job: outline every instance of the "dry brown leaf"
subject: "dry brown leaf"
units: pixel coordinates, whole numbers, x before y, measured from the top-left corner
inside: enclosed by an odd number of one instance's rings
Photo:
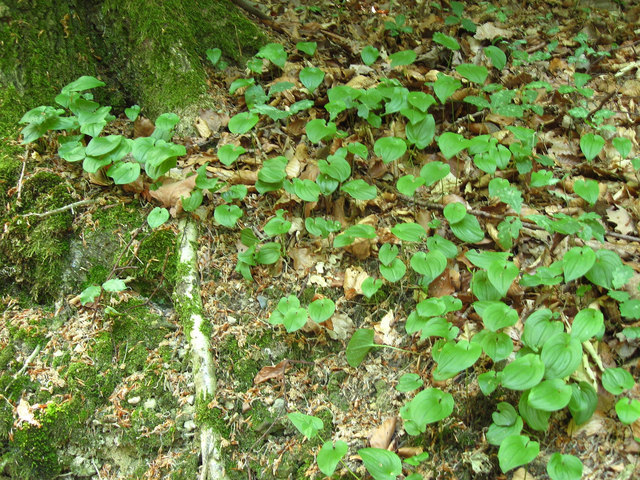
[[[345,294],[345,298],[350,299],[362,294],[362,284],[369,275],[360,267],[350,267],[345,270],[343,283],[343,287]]]
[[[285,168],[285,171],[288,179],[296,178],[299,176],[303,168],[307,162],[308,154],[307,148],[305,143],[300,143],[296,148],[295,152],[292,156]]]
[[[474,38],[477,40],[492,40],[499,37],[507,38],[511,38],[513,36],[513,32],[511,30],[500,28],[491,22],[484,23],[485,24],[478,26]]]
[[[397,417],[394,416],[386,419],[373,431],[369,438],[369,445],[373,448],[387,449],[391,442],[395,429],[397,421]]]
[[[93,173],[88,173],[89,181],[93,184],[101,186],[109,186],[113,184],[113,180],[107,177],[106,173],[104,168],[102,168]]]
[[[285,370],[289,363],[287,359],[280,361],[276,366],[265,366],[258,372],[254,378],[254,384],[257,385],[263,383],[272,379],[281,380],[285,377],[284,376]]]
[[[620,90],[620,94],[636,98],[640,98],[640,80],[631,79],[633,80],[628,80],[624,82]]]
[[[257,171],[249,170],[240,170],[234,171],[219,167],[207,166],[206,170],[211,173],[222,181],[225,181],[232,185],[236,184],[253,185],[257,182]]]
[[[584,435],[588,437],[606,431],[605,425],[606,425],[607,416],[601,410],[596,410],[590,419],[585,423],[579,426],[576,426],[572,419],[567,426],[567,433],[571,436]]]
[[[145,117],[140,115],[136,119],[134,122],[134,128],[133,135],[134,139],[140,137],[147,137],[151,135],[155,129],[155,125],[150,120]]]
[[[164,184],[156,190],[149,192],[149,196],[159,202],[163,206],[167,208],[175,208],[178,214],[182,208],[181,197],[189,197],[195,187],[196,175],[193,175],[183,180]]]
[[[537,478],[527,471],[524,467],[520,467],[519,469],[515,471],[513,475],[512,480],[537,480],[535,479]]]
[[[145,186],[142,174],[133,182],[126,184],[122,185],[123,190],[126,192],[136,193],[140,193],[144,191],[145,187]]]
[[[441,297],[446,295],[450,295],[457,291],[460,287],[460,275],[458,271],[448,268],[429,285],[428,292],[431,297]]]
[[[431,227],[429,225],[432,219],[432,214],[429,210],[420,209],[416,212],[415,217],[416,222],[423,227],[427,233],[427,236],[430,236],[431,231]]]
[[[324,323],[327,328],[327,334],[331,339],[343,341],[347,340],[354,329],[354,324],[351,318],[345,314],[338,313],[332,316],[330,320],[328,320]]]
[[[220,113],[209,110],[204,110],[196,120],[195,125],[196,129],[202,138],[207,138],[227,126],[230,118],[226,113]]]
[[[353,255],[360,260],[363,260],[369,257],[371,253],[371,246],[375,241],[375,239],[358,238],[350,245],[345,247],[345,250]]]
[[[351,79],[346,85],[352,88],[359,89],[365,89],[370,87],[377,83],[377,80],[371,77],[362,75],[357,75]]]
[[[634,223],[630,215],[624,208],[620,207],[616,208],[615,207],[611,207],[607,209],[607,216],[610,221],[616,225],[615,229],[619,232],[623,234],[632,234],[636,231]]]
[[[402,458],[409,458],[413,456],[421,454],[424,451],[422,447],[401,447],[397,449],[397,454]]]
[[[16,408],[16,412],[18,417],[17,422],[18,427],[24,423],[27,423],[34,426],[39,427],[41,426],[40,422],[36,419],[33,413],[35,409],[23,398],[21,398],[17,407]]]
[[[316,259],[311,253],[310,249],[306,248],[295,247],[288,250],[288,255],[293,259],[294,265],[294,270],[304,270],[312,268],[316,263]]]

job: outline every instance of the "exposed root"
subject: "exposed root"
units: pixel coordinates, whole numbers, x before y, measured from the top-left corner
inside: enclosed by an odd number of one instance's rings
[[[179,275],[174,296],[175,307],[190,344],[192,365],[197,401],[205,401],[212,398],[216,391],[216,381],[208,337],[203,332],[202,304],[200,294],[197,271],[196,244],[198,236],[198,229],[196,224],[186,217],[179,222],[180,237],[179,246]],[[200,474],[200,480],[227,480],[221,453],[221,440],[219,434],[210,425],[201,425],[200,432],[200,445],[202,461],[202,468]]]

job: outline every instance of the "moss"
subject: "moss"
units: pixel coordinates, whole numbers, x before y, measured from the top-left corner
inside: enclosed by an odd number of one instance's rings
[[[105,54],[105,63],[111,67],[111,73],[121,84],[130,88],[129,96],[143,106],[146,115],[153,118],[162,113],[170,111],[183,115],[194,115],[183,109],[193,106],[199,97],[206,103],[206,73],[203,61],[206,49],[219,47],[227,58],[239,62],[248,55],[255,53],[260,46],[265,43],[265,38],[258,28],[246,19],[238,9],[226,0],[210,1],[195,0],[186,4],[177,0],[160,1],[154,0],[143,11],[135,1],[108,0],[104,2],[93,17],[103,42],[101,49]],[[111,21],[113,17],[119,18],[118,22]]]
[[[39,346],[41,347],[45,345],[47,341],[47,325],[35,322],[30,322],[30,326],[28,328],[20,329],[13,327],[9,327],[12,342],[22,343],[25,347],[32,351]]]
[[[91,351],[91,357],[99,368],[107,366],[111,364],[113,360],[114,348],[111,336],[108,332],[103,332],[96,337],[94,345]]]
[[[197,478],[199,469],[198,460],[198,455],[182,455],[175,460],[171,467],[170,480],[189,480]]]
[[[339,408],[345,412],[349,411],[351,408],[351,403],[345,396],[343,393],[343,384],[347,376],[346,372],[339,371],[331,374],[327,387],[328,396],[331,404]]]
[[[136,372],[145,370],[149,356],[149,351],[155,349],[167,333],[167,329],[159,325],[157,316],[150,313],[144,308],[133,308],[141,303],[135,300],[121,306],[121,310],[127,310],[127,314],[118,316],[114,319],[112,331],[112,341],[115,346],[117,358],[125,363],[121,367],[126,375]]]
[[[229,438],[229,428],[226,421],[224,420],[223,415],[220,409],[208,407],[211,399],[198,399],[196,406],[196,410],[195,419],[198,424],[208,426],[225,438]]]
[[[37,391],[40,387],[37,383],[32,381],[28,375],[21,375],[17,376],[11,375],[2,375],[0,378],[0,390],[6,399],[13,402],[18,402],[21,397],[25,394]]]
[[[0,370],[5,370],[10,363],[15,359],[15,349],[12,342],[8,343],[0,352]]]
[[[231,336],[227,336],[224,342],[218,348],[218,356],[223,367],[226,371],[230,371],[232,379],[235,383],[234,388],[238,390],[248,390],[253,384],[253,380],[260,368],[260,364],[247,353],[246,349],[241,349],[238,345],[237,340]]]
[[[73,202],[72,187],[58,175],[45,171],[40,171],[26,178],[23,185],[21,202],[12,204],[9,220],[5,223],[5,227],[0,244],[0,257],[10,259],[10,264],[6,264],[0,271],[1,283],[7,287],[17,287],[28,292],[37,301],[49,301],[55,299],[61,292],[62,278],[69,252],[69,235],[72,223],[72,213],[66,211],[44,217],[25,217],[20,215],[32,212],[43,213]]]
[[[118,369],[110,368],[100,371],[96,367],[80,362],[75,362],[70,364],[65,373],[65,377],[73,395],[78,395],[85,404],[88,409],[94,408],[107,402],[109,397],[120,381],[121,375]]]
[[[0,90],[0,137],[7,142],[0,146],[0,151],[10,155],[24,151],[23,147],[20,147],[16,144],[10,144],[9,139],[15,139],[19,130],[18,123],[22,116],[28,109],[23,102],[14,86],[9,86]]]
[[[93,213],[93,219],[96,223],[96,227],[103,231],[108,232],[112,235],[115,233],[126,233],[141,226],[144,220],[142,213],[139,209],[132,205],[121,203],[116,205],[100,209]]]
[[[105,281],[106,281],[111,270],[111,269],[103,265],[95,265],[90,268],[85,281],[82,284],[81,288],[83,289],[91,285],[101,285]]]
[[[175,290],[173,296],[174,305],[184,332],[186,339],[189,340],[191,335],[191,329],[193,328],[192,315],[202,315],[203,309],[201,298],[197,295],[191,298],[181,291]],[[180,279],[190,275],[194,268],[192,265],[178,262],[176,270],[176,278]],[[208,322],[203,321],[203,334],[207,335],[206,330]]]
[[[83,3],[72,0],[59,1],[51,0],[27,0],[19,2],[8,2],[9,9],[6,16],[0,24],[0,37],[10,45],[0,50],[0,85],[14,85],[23,102],[20,108],[23,112],[38,105],[51,104],[53,99],[62,87],[82,75],[98,75],[98,65],[88,40],[90,28],[82,14],[77,10]]]
[[[63,446],[69,439],[72,429],[72,423],[73,413],[70,403],[60,404],[52,403],[47,406],[43,413],[35,415],[40,425],[23,424],[20,428],[15,429],[11,443],[11,456],[12,460],[7,467],[12,473],[11,478],[22,479],[38,478],[43,479],[53,478],[60,474],[62,467],[58,460],[57,450]]]
[[[176,236],[173,230],[167,229],[153,230],[147,237],[142,240],[136,253],[140,267],[136,274],[135,289],[143,295],[148,296],[155,291],[158,298],[165,301],[170,300],[174,285],[176,281],[177,261]],[[162,288],[158,289],[159,282]]]

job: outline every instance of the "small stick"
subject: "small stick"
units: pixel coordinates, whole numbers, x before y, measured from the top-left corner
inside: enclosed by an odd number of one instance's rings
[[[22,215],[20,216],[24,217],[28,217],[32,216],[39,217],[45,217],[59,213],[80,206],[88,204],[96,203],[98,201],[94,199],[86,199],[84,200],[78,201],[64,206],[53,210],[41,213],[37,213],[33,212]],[[19,199],[19,193],[18,196]]]
[[[24,175],[26,164],[28,160],[30,153],[29,149],[29,145],[27,145],[25,151],[25,155],[22,163],[22,167],[20,176],[18,181],[17,190],[17,199],[19,200],[21,197],[21,193]]]
[[[37,356],[41,349],[41,346],[42,345],[38,344],[26,360],[21,368],[15,375],[16,377],[22,375],[24,372],[28,367],[32,360]]]
[[[441,204],[403,196],[404,197],[418,205],[433,209],[444,210],[445,205]],[[508,216],[494,214],[470,208],[469,213],[475,216],[493,219],[496,220],[503,220]],[[605,230],[604,236],[609,236],[623,240],[635,242],[640,242],[640,237],[618,233],[607,230]],[[524,227],[537,230],[546,230],[546,229],[534,223],[526,221],[522,221],[523,228]]]

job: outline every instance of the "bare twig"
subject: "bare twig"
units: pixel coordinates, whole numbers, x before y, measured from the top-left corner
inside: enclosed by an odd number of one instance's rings
[[[87,199],[79,201],[64,206],[53,210],[41,213],[32,212],[22,215],[22,217],[29,217],[33,216],[38,217],[45,217],[59,213],[71,209],[84,205],[95,203],[98,201],[95,199]]]
[[[421,200],[404,196],[409,201],[411,201],[418,205],[433,209],[442,210],[444,209],[445,205],[438,203]],[[497,220],[503,220],[508,216],[494,214],[474,209],[471,209],[467,211],[475,216]],[[607,230],[603,235],[627,241],[636,242],[640,242],[640,237],[618,233]],[[524,227],[537,230],[546,230],[545,228],[531,222],[526,221],[522,221],[523,228]]]
[[[25,151],[24,160],[23,158],[21,173],[18,181],[17,190],[17,199],[19,200],[21,197],[21,193],[24,175],[25,170],[26,166],[30,153],[29,148],[29,144],[27,144]]]
[[[26,370],[33,359],[37,356],[41,349],[41,345],[39,344],[38,344],[26,360],[20,370],[16,373],[15,377],[22,375]]]

